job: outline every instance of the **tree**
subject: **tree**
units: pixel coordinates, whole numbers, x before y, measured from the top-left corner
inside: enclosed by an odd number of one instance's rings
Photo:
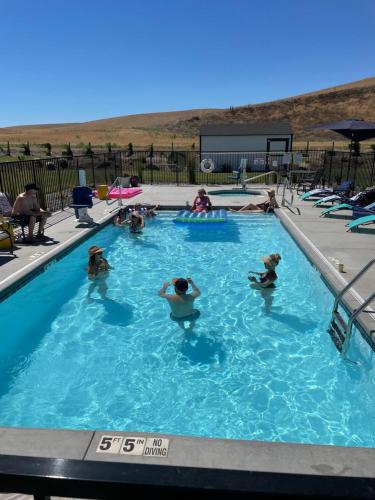
[[[193,150],[195,150],[195,143],[192,143],[191,148]]]
[[[128,145],[128,149],[127,154],[129,157],[133,155],[134,153],[133,148],[133,144],[130,142]]]
[[[51,153],[52,147],[50,143],[43,143],[41,146],[47,149],[46,156],[51,156]]]
[[[91,146],[91,142],[89,142],[87,147],[85,149],[85,154],[89,156],[92,156],[94,153]]]
[[[112,153],[112,146],[110,142],[106,144],[108,153]]]
[[[8,140],[7,145],[7,156],[11,156],[10,144]]]
[[[65,145],[66,150],[62,151],[62,156],[68,157],[71,158],[73,157],[73,150],[72,152],[70,141],[69,143]]]
[[[27,143],[22,145],[23,151],[23,155],[26,156],[31,156],[31,152],[29,142],[28,140]]]

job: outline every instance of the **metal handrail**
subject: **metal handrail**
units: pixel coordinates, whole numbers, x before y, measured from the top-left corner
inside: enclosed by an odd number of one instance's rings
[[[345,339],[342,346],[342,356],[345,357],[347,351],[349,346],[350,339],[352,334],[352,330],[353,324],[356,318],[363,310],[375,297],[375,292],[373,292],[361,305],[361,306],[352,313],[350,317],[347,325]]]
[[[352,285],[355,282],[375,263],[375,258],[367,263],[358,274],[354,276],[354,277],[343,289],[337,296],[334,303],[333,312],[337,312],[338,305],[341,298]]]
[[[276,171],[267,171],[269,172],[265,172],[250,178],[244,179],[241,182],[244,189],[246,189],[246,183],[248,183],[253,180],[262,177],[273,174],[276,174],[277,182],[278,185],[279,181],[279,173]]]
[[[284,181],[282,197],[281,205],[284,207],[288,208],[291,212],[295,214],[291,207],[293,206],[294,198],[294,196],[292,188],[289,182],[289,178],[287,176]],[[290,189],[289,190],[291,196],[291,200],[290,201],[286,199],[285,194],[286,189]],[[298,207],[295,207],[296,211],[297,211],[297,215],[300,215],[300,211]]]

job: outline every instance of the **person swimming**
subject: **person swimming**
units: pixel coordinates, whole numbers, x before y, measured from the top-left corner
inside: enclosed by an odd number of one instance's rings
[[[187,331],[193,330],[196,321],[200,315],[200,311],[193,308],[194,300],[200,296],[200,291],[193,281],[189,276],[188,278],[174,278],[171,283],[167,282],[164,283],[162,288],[159,290],[158,295],[163,298],[167,299],[171,309],[170,318],[178,323],[178,325],[182,330]],[[174,284],[175,294],[167,294],[166,291],[171,284]],[[188,295],[187,291],[190,283],[193,291]],[[189,326],[185,328],[184,323],[189,322]]]
[[[88,291],[87,298],[90,302],[91,298],[91,295],[95,288],[98,288],[99,293],[102,299],[105,299],[108,288],[106,281],[109,275],[109,270],[113,269],[108,262],[103,256],[104,249],[94,245],[88,249],[89,256],[89,260],[87,270],[88,278],[91,282]]]
[[[272,286],[274,286],[274,282],[278,279],[275,269],[281,260],[281,256],[278,254],[273,254],[263,257],[262,259],[265,265],[266,271],[261,273],[262,272],[248,271],[252,274],[256,274],[260,276],[259,280],[254,276],[248,276],[249,281],[258,286],[265,288]]]
[[[135,233],[140,233],[144,227],[145,225],[143,216],[136,212],[133,212],[130,217],[126,222],[129,226],[130,232],[134,234]]]
[[[114,218],[113,223],[115,226],[119,227],[123,227],[127,222],[126,223],[127,216],[129,212],[129,207],[124,207],[120,209]]]

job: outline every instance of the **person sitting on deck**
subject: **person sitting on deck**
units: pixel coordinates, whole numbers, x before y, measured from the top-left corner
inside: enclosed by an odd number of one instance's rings
[[[12,206],[11,206],[5,193],[1,192],[0,193],[0,216],[10,216],[12,212]]]
[[[201,188],[200,190],[199,188],[198,194],[194,200],[191,210],[192,211],[197,213],[202,212],[208,212],[212,209],[212,205],[210,200],[206,193],[205,189]]]
[[[260,272],[248,271],[252,274],[256,274],[260,276],[259,280],[254,276],[249,276],[248,279],[254,284],[260,287],[265,288],[269,287],[274,286],[274,283],[277,279],[277,275],[275,271],[276,266],[277,266],[281,259],[281,256],[278,254],[273,254],[263,257],[262,259],[264,263],[266,270],[265,272]]]
[[[268,196],[268,200],[259,204],[254,204],[250,203],[238,210],[231,209],[229,210],[238,213],[249,212],[253,212],[266,213],[273,212],[275,208],[279,208],[276,198],[274,189],[268,189],[267,192]]]
[[[45,237],[43,233],[47,218],[51,216],[51,213],[40,208],[39,203],[37,199],[36,194],[39,189],[34,183],[25,184],[25,192],[18,195],[13,206],[12,215],[15,219],[19,221],[21,225],[28,225],[28,238],[24,241],[28,243],[33,243],[36,239],[41,240],[46,240],[50,238]],[[39,222],[38,232],[35,239],[33,234],[33,233],[36,222]]]

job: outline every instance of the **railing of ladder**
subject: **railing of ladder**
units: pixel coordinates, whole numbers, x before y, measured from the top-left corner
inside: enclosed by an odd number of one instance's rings
[[[265,172],[255,176],[248,178],[244,179],[243,178],[241,182],[244,190],[245,188],[246,190],[246,184],[253,180],[271,175],[276,175],[277,183],[278,185],[279,181],[279,173],[276,171],[268,171],[270,172]]]
[[[298,207],[293,207],[293,210],[292,208],[294,200],[294,196],[292,188],[290,184],[289,179],[290,178],[286,177],[283,184],[283,188],[281,205],[284,207],[288,208],[291,212],[295,214],[300,215],[300,211]],[[290,200],[287,199],[286,194],[288,190],[290,195]],[[277,186],[277,193],[279,188],[279,187],[279,183]]]
[[[110,196],[111,191],[116,188],[120,188],[119,189],[123,188],[128,187],[129,183],[128,184],[129,178],[123,177],[117,177],[109,188],[106,197],[106,203],[109,204]],[[121,196],[118,199],[118,206],[123,206],[123,204]]]
[[[363,267],[361,271],[349,282],[337,296],[334,303],[329,331],[334,342],[344,359],[345,359],[350,343],[354,321],[357,317],[372,301],[375,297],[375,292],[369,295],[358,308],[354,310],[352,314],[351,314],[347,323],[341,315],[338,310],[339,303],[343,296],[362,275],[375,263],[375,259],[372,259],[367,265]]]

